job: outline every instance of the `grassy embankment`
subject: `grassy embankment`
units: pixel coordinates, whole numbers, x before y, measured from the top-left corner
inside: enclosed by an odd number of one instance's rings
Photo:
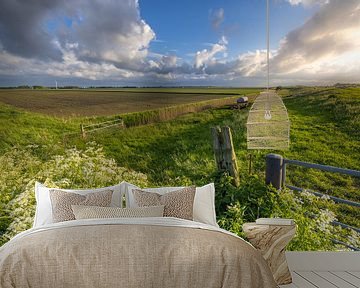
[[[243,180],[247,175],[249,151],[246,150],[245,124],[247,115],[246,110],[238,111],[227,109],[214,109],[193,114],[185,115],[170,121],[120,130],[113,130],[95,134],[86,141],[94,140],[104,147],[106,154],[116,160],[117,164],[146,174],[151,185],[185,185],[190,183],[199,185],[212,181],[215,165],[211,145],[210,128],[216,125],[228,125],[232,128],[235,146]],[[359,133],[360,129],[360,89],[348,89],[302,88],[282,91],[291,121],[291,150],[282,153],[285,157],[295,159],[359,170],[360,165]],[[48,145],[38,151],[44,161],[53,154],[61,153],[63,149],[61,142],[63,133],[77,131],[79,123],[85,119],[75,118],[64,120],[22,111],[8,106],[0,105],[0,147],[0,151],[5,151],[15,143],[20,146],[29,144]],[[289,183],[353,200],[359,201],[359,181],[353,178],[302,169],[289,169],[288,177]],[[336,212],[340,221],[359,227],[360,216],[358,210],[341,205]],[[264,170],[264,155],[270,151],[253,151],[254,164],[253,173],[262,175]],[[77,140],[76,145],[83,146],[83,141]]]
[[[187,115],[169,122],[123,130],[116,130],[93,138],[104,147],[109,156],[114,158],[119,163],[146,174],[154,185],[176,185],[193,183],[202,184],[211,181],[210,177],[215,169],[211,144],[210,127],[217,125],[228,125],[232,128],[236,153],[243,178],[247,176],[249,154],[252,153],[254,158],[254,173],[264,173],[264,156],[271,151],[247,151],[246,146],[246,124],[247,113],[223,109],[218,109],[200,113]],[[360,170],[360,118],[360,89],[347,89],[302,88],[281,91],[289,113],[291,124],[291,145],[289,151],[279,152],[287,158],[352,169]],[[360,179],[336,174],[325,173],[317,170],[298,168],[288,166],[288,183],[347,199],[360,202]],[[360,227],[360,216],[359,209],[339,204],[337,213],[339,220]]]
[[[57,161],[56,155],[64,155],[65,149],[79,142],[79,137],[65,137],[70,142],[66,148],[63,142],[65,134],[79,135],[79,123],[88,123],[101,121],[114,117],[96,116],[102,114],[103,110],[92,106],[87,103],[102,103],[111,109],[111,104],[107,103],[109,92],[125,112],[135,109],[138,111],[147,110],[144,112],[128,113],[122,116],[127,124],[131,126],[143,123],[150,123],[173,118],[177,115],[193,111],[198,111],[213,105],[221,105],[229,102],[229,97],[239,97],[234,95],[254,93],[257,89],[157,89],[160,95],[156,95],[156,89],[149,89],[151,93],[145,93],[141,88],[141,99],[146,103],[154,103],[161,108],[157,110],[149,110],[137,104],[139,97],[138,93],[132,92],[130,97],[123,91],[93,91],[86,97],[84,90],[74,91],[43,91],[21,90],[0,90],[0,100],[7,102],[11,101],[16,107],[0,102],[0,169],[5,172],[0,175],[0,235],[5,230],[13,219],[10,202],[28,191],[32,185],[27,185],[35,178],[39,181],[53,181],[52,176],[47,174],[45,164],[51,161]],[[71,167],[77,170],[70,173],[75,173],[69,181],[69,186],[74,185],[97,185],[112,184],[111,181],[117,181],[119,177],[107,176],[96,183],[83,179],[76,184],[72,181],[81,174],[82,167],[77,168]],[[81,106],[81,113],[92,111],[94,117],[72,117],[72,104]],[[68,93],[75,95],[74,104],[70,101],[71,97],[62,93]],[[47,116],[57,114],[61,110],[61,117]],[[28,226],[24,225],[15,231],[20,231]],[[63,178],[67,178],[58,174],[58,182]],[[48,115],[37,113],[46,110]],[[33,199],[21,206],[26,207]],[[33,214],[33,210],[28,212],[30,218]],[[63,100],[67,105],[59,106]],[[173,103],[186,103],[174,106]],[[78,101],[80,96],[83,107]],[[100,135],[107,135],[107,131]],[[72,165],[78,165],[72,161]],[[65,184],[59,184],[61,188]]]

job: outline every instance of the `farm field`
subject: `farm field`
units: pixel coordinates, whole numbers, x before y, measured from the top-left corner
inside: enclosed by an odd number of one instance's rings
[[[281,206],[273,204],[277,196],[268,192],[264,186],[265,155],[271,152],[280,153],[287,158],[360,170],[360,88],[303,88],[284,89],[280,91],[288,110],[291,123],[291,145],[289,151],[247,151],[246,146],[246,121],[248,109],[238,110],[219,108],[184,115],[172,120],[124,129],[114,129],[92,134],[84,140],[78,137],[63,145],[63,133],[79,132],[79,124],[88,119],[83,117],[62,118],[35,113],[6,104],[0,104],[0,170],[9,172],[0,174],[0,212],[0,233],[9,229],[15,234],[32,223],[34,200],[32,194],[34,179],[62,188],[79,187],[96,187],[108,185],[124,180],[148,186],[161,186],[202,185],[214,181],[217,185],[217,206],[220,226],[240,234],[239,226],[244,221],[252,221],[258,216],[299,217],[299,223],[313,221],[305,215],[317,212],[306,206],[296,215],[291,214],[296,203]],[[288,172],[288,183],[359,202],[359,179],[309,170],[291,168]],[[228,186],[226,178],[217,176],[211,144],[210,127],[227,125],[231,127],[243,185],[238,189]],[[339,221],[359,227],[360,212],[358,208],[349,208],[343,205],[324,205],[313,200],[311,207],[331,209]],[[321,232],[316,236],[305,229],[299,240],[294,242],[292,249],[331,249],[321,241]],[[253,158],[253,167],[250,175],[248,169],[250,153]],[[103,117],[91,117],[92,121],[108,119]],[[251,93],[255,90],[238,91],[239,94]],[[353,236],[353,242],[360,243],[359,236]],[[207,95],[211,91],[203,90]]]
[[[0,89],[0,102],[30,111],[64,118],[86,116],[103,116],[148,110],[177,105],[224,98],[258,91],[258,89],[204,88],[129,88],[127,89],[78,89],[40,90]]]

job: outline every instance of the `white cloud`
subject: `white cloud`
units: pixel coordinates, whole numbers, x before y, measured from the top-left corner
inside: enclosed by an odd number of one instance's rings
[[[327,4],[322,6],[319,11],[300,27],[288,33],[281,41],[277,50],[271,51],[270,56],[270,76],[273,83],[302,84],[329,84],[337,82],[355,82],[359,83],[360,67],[360,4],[358,0],[349,0],[343,1],[329,0]],[[256,50],[241,54],[237,59],[223,63],[209,63],[204,71],[212,75],[218,72],[226,77],[244,77],[248,79],[262,79],[265,84],[266,60],[266,50]],[[300,1],[308,4],[314,1]]]
[[[207,63],[215,61],[214,57],[217,53],[226,51],[226,46],[228,43],[225,37],[224,36],[220,39],[219,43],[213,44],[210,50],[206,49],[204,49],[201,51],[196,52],[195,58],[194,60],[194,64],[196,68],[204,68]]]
[[[339,1],[335,0],[327,1],[315,1],[305,0],[300,3],[306,5],[323,4],[317,13],[300,27],[288,33],[281,42],[278,49],[270,52],[270,66],[271,76],[274,82],[281,82],[283,78],[290,83],[299,83],[307,81],[312,84],[316,82],[323,83],[343,81],[358,81],[360,56],[360,7],[359,1],[355,0]],[[177,57],[160,59],[156,73],[170,75],[181,78],[183,74],[187,74],[189,78],[199,79],[218,75],[224,79],[235,79],[241,77],[247,79],[261,79],[265,83],[266,59],[266,50],[250,51],[240,55],[234,60],[221,58],[226,53],[228,41],[223,35],[218,43],[214,44],[209,48],[196,53],[194,59],[194,66],[195,70],[185,63],[179,65]]]
[[[302,4],[302,5],[306,6],[321,5],[326,4],[330,1],[328,0],[286,0],[292,5],[298,5]]]
[[[356,0],[352,0],[342,1],[332,0],[320,10],[302,26],[295,30],[290,32],[282,41],[276,55],[272,61],[273,70],[278,73],[293,73],[299,71],[312,70],[316,70],[321,74],[321,67],[325,67],[322,63],[344,64],[348,63],[351,67],[355,67],[351,62],[360,59],[360,53],[356,53],[360,48],[360,3]],[[348,55],[353,55],[350,59]],[[341,69],[338,73],[341,74]]]
[[[219,42],[219,44],[224,45],[224,46],[228,45],[228,41],[225,36],[222,36]]]
[[[155,34],[149,25],[140,17],[138,0],[117,1],[107,0],[96,0],[90,1],[84,0],[62,1],[45,0],[41,1],[35,0],[28,0],[23,8],[17,1],[5,1],[0,13],[0,45],[7,53],[30,59],[38,59],[46,61],[61,61],[64,51],[72,51],[78,59],[91,63],[112,63],[122,69],[135,69],[147,57],[149,44],[155,38]],[[64,23],[64,18],[72,24]],[[25,8],[27,13],[23,13]]]
[[[9,31],[13,33],[2,34],[7,21],[0,20],[0,81],[9,77],[25,79],[29,77],[61,77],[69,79],[88,79],[106,82],[112,80],[116,83],[123,81],[135,81],[144,85],[160,85],[164,82],[176,85],[177,81],[196,84],[227,83],[236,84],[261,85],[265,84],[266,59],[266,51],[260,48],[228,59],[228,40],[224,36],[216,43],[191,55],[194,60],[186,61],[175,54],[167,55],[157,54],[149,51],[149,45],[155,38],[155,33],[148,24],[141,19],[137,0],[118,1],[104,0],[96,0],[89,2],[85,0],[75,0],[70,3],[54,5],[59,14],[64,13],[74,21],[71,27],[64,25],[56,28],[52,34],[40,35],[32,27],[39,28],[38,22],[48,18],[49,10],[40,11],[43,6],[35,5],[38,10],[30,10],[34,16],[25,15],[26,27],[12,27]],[[272,84],[326,84],[338,82],[359,82],[360,68],[360,0],[334,0],[322,1],[300,0],[286,0],[295,5],[308,5],[321,4],[315,14],[301,26],[288,33],[281,41],[278,48],[270,53],[270,68]],[[16,1],[7,1],[8,6],[0,12],[1,17],[16,10]],[[40,41],[27,49],[28,37],[24,36],[25,31]],[[21,25],[21,23],[10,21],[11,25]],[[21,45],[13,46],[17,40]],[[98,15],[108,15],[108,17],[98,17]]]
[[[177,61],[178,63],[178,57],[174,55],[156,55],[157,59],[151,59],[147,62],[147,66],[143,67],[144,72],[159,73],[157,74],[163,75],[170,74],[176,72],[177,69],[178,71]]]
[[[254,52],[248,52],[243,54],[238,57],[237,65],[236,66],[235,71],[242,75],[246,77],[251,77],[263,75],[266,68],[266,57],[267,53],[266,50],[257,50]]]
[[[141,61],[147,57],[149,44],[155,38],[155,34],[149,25],[145,21],[140,18],[138,0],[121,1],[101,0],[88,1],[86,0],[75,0],[75,6],[73,2],[68,4],[67,10],[74,14],[76,20],[71,28],[65,30],[65,36],[63,41],[68,41],[68,38],[74,38],[78,44],[78,48],[74,52],[79,59],[97,63],[102,62],[113,63],[120,68],[135,68]],[[100,18],[99,15],[105,15]]]
[[[78,78],[94,80],[119,79],[123,79],[141,76],[141,73],[118,68],[114,65],[109,63],[103,63],[99,64],[82,61],[77,59],[76,55],[70,51],[64,52],[62,62],[53,61],[49,62],[36,59],[27,59],[19,56],[15,56],[3,51],[0,54],[0,75],[27,76],[46,75],[46,77]]]
[[[222,8],[217,9],[212,11],[210,11],[210,20],[212,25],[214,29],[218,29],[220,25],[221,25],[224,20],[224,9]]]

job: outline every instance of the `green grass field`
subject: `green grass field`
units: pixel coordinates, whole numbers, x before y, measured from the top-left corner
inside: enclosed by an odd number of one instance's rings
[[[184,115],[172,120],[124,129],[112,129],[92,134],[84,140],[77,137],[70,140],[65,145],[62,141],[64,133],[78,132],[80,123],[87,120],[83,117],[61,118],[35,113],[19,108],[9,105],[0,103],[0,156],[15,145],[19,147],[36,144],[37,148],[30,151],[41,162],[46,163],[55,155],[62,155],[65,148],[73,147],[84,148],[89,142],[94,141],[103,147],[106,157],[115,159],[117,165],[133,171],[141,172],[147,176],[147,186],[204,184],[214,181],[215,165],[212,148],[210,128],[219,125],[227,125],[231,127],[242,180],[244,183],[250,177],[248,171],[249,157],[252,153],[253,163],[252,174],[263,180],[265,168],[265,155],[270,152],[280,153],[287,158],[353,169],[360,170],[360,88],[290,88],[279,91],[288,110],[291,123],[291,143],[289,151],[247,151],[246,146],[246,122],[248,109],[238,110],[220,108]],[[314,170],[289,167],[287,182],[299,186],[355,201],[360,201],[360,179],[325,173]],[[334,209],[338,220],[360,228],[360,213],[358,208],[349,208],[344,205],[337,205]],[[205,98],[213,93],[227,93],[228,89],[201,89],[195,93],[203,92]],[[3,196],[4,205],[22,192],[20,188],[9,195]],[[243,94],[255,92],[251,90],[231,90],[230,94]],[[171,95],[167,89],[162,95],[178,97],[179,91]],[[13,191],[4,183],[0,183],[5,191]],[[194,94],[184,94],[182,99]],[[142,89],[141,93],[152,94]],[[108,119],[100,116],[99,120]],[[30,108],[39,113],[38,109]],[[49,106],[50,111],[55,106]],[[3,179],[13,179],[9,176]],[[136,108],[143,110],[142,106]],[[48,100],[53,96],[48,96]]]
[[[247,110],[236,111],[227,109],[218,109],[184,116],[168,122],[122,130],[115,130],[90,137],[88,141],[94,140],[102,145],[109,156],[115,159],[121,165],[146,174],[153,185],[203,184],[212,180],[211,176],[215,168],[215,164],[211,144],[210,128],[217,125],[228,125],[232,128],[235,147],[243,177],[247,176],[249,161],[249,155],[252,154],[254,159],[254,173],[265,173],[265,155],[271,152],[280,153],[286,158],[352,169],[360,169],[359,119],[360,105],[360,89],[348,89],[344,90],[334,89],[293,89],[289,91],[283,91],[284,101],[288,109],[291,125],[291,143],[289,151],[250,151],[246,149],[246,128]],[[311,169],[296,168],[288,166],[288,183],[301,187],[339,197],[360,202],[360,179],[336,174],[331,174]],[[339,208],[342,212],[338,219],[355,226],[360,227],[360,213],[358,209],[339,204]]]

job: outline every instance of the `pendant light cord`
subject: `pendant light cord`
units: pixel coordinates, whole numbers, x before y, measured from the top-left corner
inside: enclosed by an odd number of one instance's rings
[[[269,92],[269,0],[267,0],[267,92]]]

